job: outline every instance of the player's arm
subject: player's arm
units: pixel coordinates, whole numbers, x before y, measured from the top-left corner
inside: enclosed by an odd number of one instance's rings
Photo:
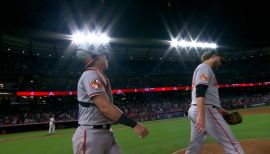
[[[148,135],[148,131],[146,127],[141,124],[136,122],[126,115],[117,107],[111,103],[110,103],[108,98],[106,94],[103,94],[95,96],[93,98],[95,104],[101,113],[106,117],[114,122],[116,122],[130,127],[134,129],[134,132],[140,136],[142,138],[146,137]]]
[[[142,138],[148,135],[148,129],[141,124],[136,122],[123,113],[122,111],[110,102],[108,96],[106,95],[106,91],[105,86],[102,81],[102,80],[96,72],[91,72],[91,74],[88,74],[83,80],[83,84],[90,98],[90,100],[93,100],[95,104],[101,113],[106,117],[114,122],[116,122],[130,127],[134,129],[135,133],[136,133]]]
[[[120,118],[123,113],[120,109],[111,103],[110,103],[106,94],[101,94],[97,96],[92,97],[94,98],[93,99],[95,103],[95,104],[99,110],[103,115],[111,120],[111,121],[116,122],[117,122],[119,118]],[[133,121],[131,126],[129,127],[134,127],[135,124],[136,126],[136,122]]]
[[[205,94],[208,87],[209,86],[202,84],[200,84],[196,86],[196,93],[197,109],[198,114],[197,116],[197,120],[196,127],[199,132],[204,132],[205,126]]]
[[[204,132],[205,128],[205,97],[209,82],[210,72],[209,68],[205,66],[201,66],[203,67],[198,68],[195,78],[196,94],[197,109],[198,113],[196,121],[196,127],[199,132]]]
[[[219,113],[224,116],[225,115],[227,115],[231,113],[225,109],[221,107],[221,108],[218,109]]]

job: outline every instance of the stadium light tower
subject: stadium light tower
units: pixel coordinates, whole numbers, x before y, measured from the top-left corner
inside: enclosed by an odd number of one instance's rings
[[[218,47],[217,44],[213,43],[200,42],[192,41],[181,40],[179,41],[175,39],[172,39],[170,42],[171,46],[176,48],[179,47],[188,48],[186,47],[193,48],[207,48],[216,49]]]

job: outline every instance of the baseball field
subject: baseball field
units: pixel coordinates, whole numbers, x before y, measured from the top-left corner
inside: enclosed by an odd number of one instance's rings
[[[187,118],[176,118],[172,119],[162,120],[147,122],[143,123],[149,128],[150,134],[146,139],[140,140],[129,128],[119,125],[113,126],[115,134],[124,154],[160,154],[183,153],[182,149],[188,146],[190,134],[190,124]],[[42,131],[21,133],[0,135],[0,153],[3,154],[72,154],[72,147],[71,138],[76,128],[56,130],[56,134],[51,136],[47,136],[47,131]],[[241,110],[244,120],[241,125],[231,126],[232,129],[237,138],[240,139],[242,146],[247,154],[270,154],[270,106],[263,107]],[[201,153],[212,154],[223,153],[222,149],[209,138],[203,148]]]

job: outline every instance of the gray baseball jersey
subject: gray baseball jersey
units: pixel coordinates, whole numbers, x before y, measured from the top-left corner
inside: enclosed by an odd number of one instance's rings
[[[89,103],[94,104],[94,102],[92,99],[94,96],[102,94],[107,94],[108,97],[110,102],[113,103],[113,98],[109,81],[105,75],[94,69],[89,69],[83,73],[79,80],[77,90],[77,98],[79,102]],[[78,123],[81,125],[98,125],[111,123],[107,118],[103,116],[96,106],[84,107],[79,104],[79,116]]]
[[[192,104],[196,104],[196,86],[200,84],[203,84],[208,86],[205,96],[205,100],[206,104],[210,104],[219,107],[221,107],[221,105],[219,97],[218,86],[216,78],[214,73],[212,69],[209,65],[202,63],[196,68],[193,75],[192,84]]]
[[[205,141],[210,134],[224,149],[226,154],[245,154],[240,144],[233,134],[228,125],[219,112],[216,107],[220,107],[220,102],[217,82],[214,74],[212,68],[208,65],[203,63],[198,66],[195,70],[193,75],[192,88],[192,104],[188,112],[188,117],[191,122],[191,140],[189,146],[184,154],[195,154],[199,153],[202,145]],[[197,120],[198,112],[196,104],[197,104],[196,99],[196,86],[200,84],[204,84],[208,86],[205,97],[205,131],[202,133],[198,132],[197,125]]]
[[[103,116],[96,106],[94,104],[93,97],[102,94],[107,94],[111,103],[113,103],[113,100],[110,83],[106,76],[97,70],[93,68],[89,68],[88,70],[84,72],[79,80],[78,85],[78,92],[77,96],[78,101],[84,103],[79,103],[79,118],[78,122],[80,125],[76,130],[75,134],[74,134],[72,139],[73,147],[73,153],[76,154],[117,154],[121,154],[121,149],[116,140],[113,133],[112,129],[108,130],[100,129],[95,129],[90,126],[95,125],[101,125],[111,123],[107,118]]]

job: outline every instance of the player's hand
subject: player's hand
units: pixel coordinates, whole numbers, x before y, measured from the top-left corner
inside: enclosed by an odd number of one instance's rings
[[[222,116],[227,115],[229,115],[231,113],[223,108],[219,108],[218,110]]]
[[[203,133],[205,130],[205,117],[203,116],[199,116],[198,114],[196,122],[196,129],[197,129],[199,133]]]
[[[137,124],[133,129],[136,134],[140,136],[140,138],[144,138],[145,137],[149,134],[148,130],[145,126],[140,123],[137,123]]]

